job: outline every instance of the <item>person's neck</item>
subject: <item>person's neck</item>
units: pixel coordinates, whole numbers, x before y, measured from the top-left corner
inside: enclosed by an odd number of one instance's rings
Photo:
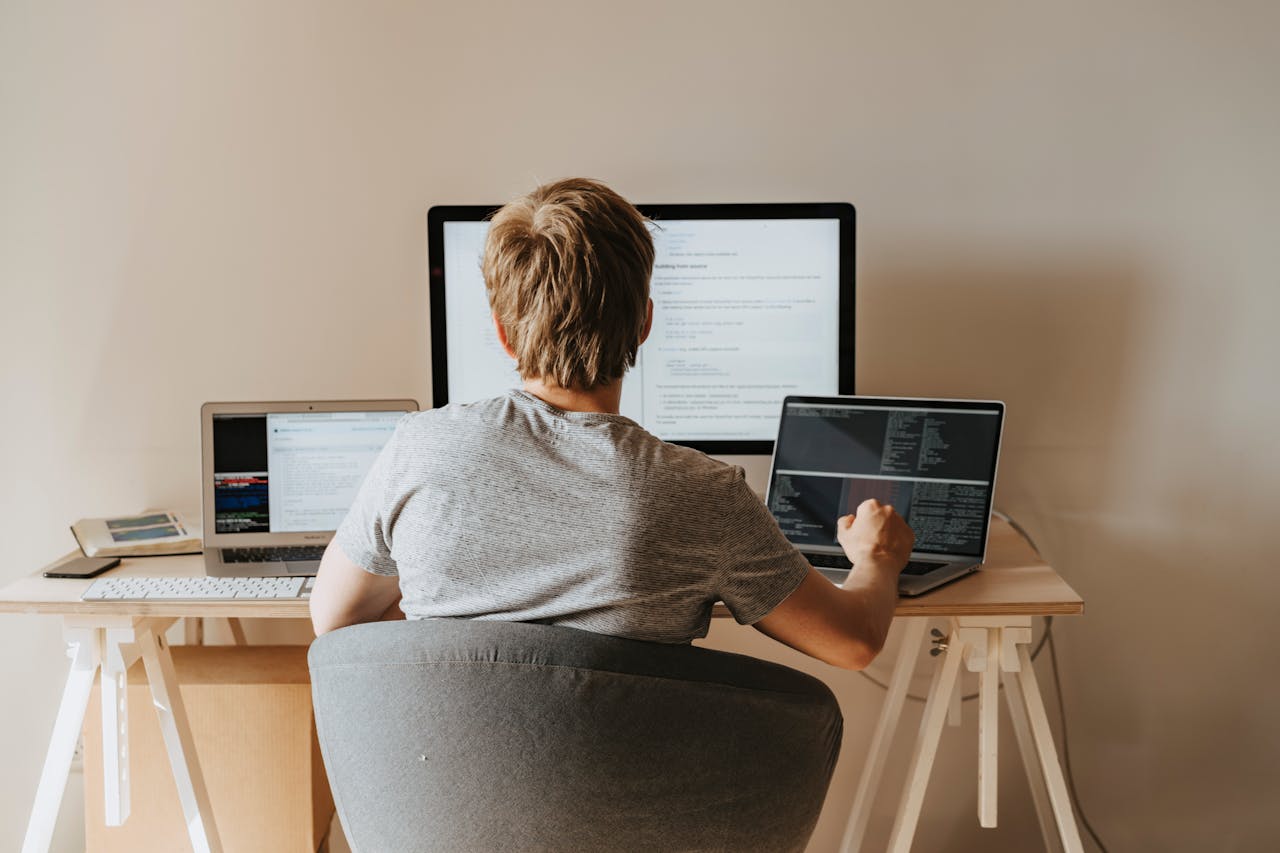
[[[621,394],[621,378],[607,385],[602,385],[590,390],[563,387],[546,383],[540,379],[524,379],[522,390],[564,411],[615,414],[619,414]]]

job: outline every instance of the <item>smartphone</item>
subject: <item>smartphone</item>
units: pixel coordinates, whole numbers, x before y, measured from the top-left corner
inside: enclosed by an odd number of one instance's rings
[[[81,556],[73,559],[50,570],[43,573],[45,578],[69,578],[82,579],[94,577],[120,564],[120,558],[94,558]]]

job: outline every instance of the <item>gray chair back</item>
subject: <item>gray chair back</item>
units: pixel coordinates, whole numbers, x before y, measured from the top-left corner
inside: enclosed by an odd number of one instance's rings
[[[481,620],[424,620],[359,625],[321,636],[309,653],[318,735],[339,815],[355,853],[502,851],[802,851],[816,824],[840,747],[843,719],[833,694],[821,681],[783,666],[710,649],[639,642],[553,626]]]

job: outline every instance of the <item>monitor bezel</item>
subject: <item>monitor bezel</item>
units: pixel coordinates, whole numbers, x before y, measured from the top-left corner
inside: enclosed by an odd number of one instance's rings
[[[638,210],[660,226],[663,221],[702,219],[832,219],[839,221],[839,309],[837,359],[837,395],[855,394],[856,263],[856,208],[848,202],[788,202],[781,203],[671,204],[638,204]],[[500,209],[500,205],[436,205],[428,209],[428,247],[429,313],[432,384],[432,407],[441,407],[449,402],[444,260],[444,223],[454,221],[482,221]],[[687,440],[670,442],[718,455],[771,455],[775,440],[763,440]]]

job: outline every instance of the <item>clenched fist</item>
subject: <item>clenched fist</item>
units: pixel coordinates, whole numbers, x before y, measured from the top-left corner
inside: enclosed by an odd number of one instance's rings
[[[904,520],[891,505],[883,504],[874,499],[868,499],[858,506],[855,514],[840,517],[837,522],[837,538],[847,556],[855,566],[865,562],[874,562],[888,566],[899,573],[907,561],[914,545],[915,536]]]

